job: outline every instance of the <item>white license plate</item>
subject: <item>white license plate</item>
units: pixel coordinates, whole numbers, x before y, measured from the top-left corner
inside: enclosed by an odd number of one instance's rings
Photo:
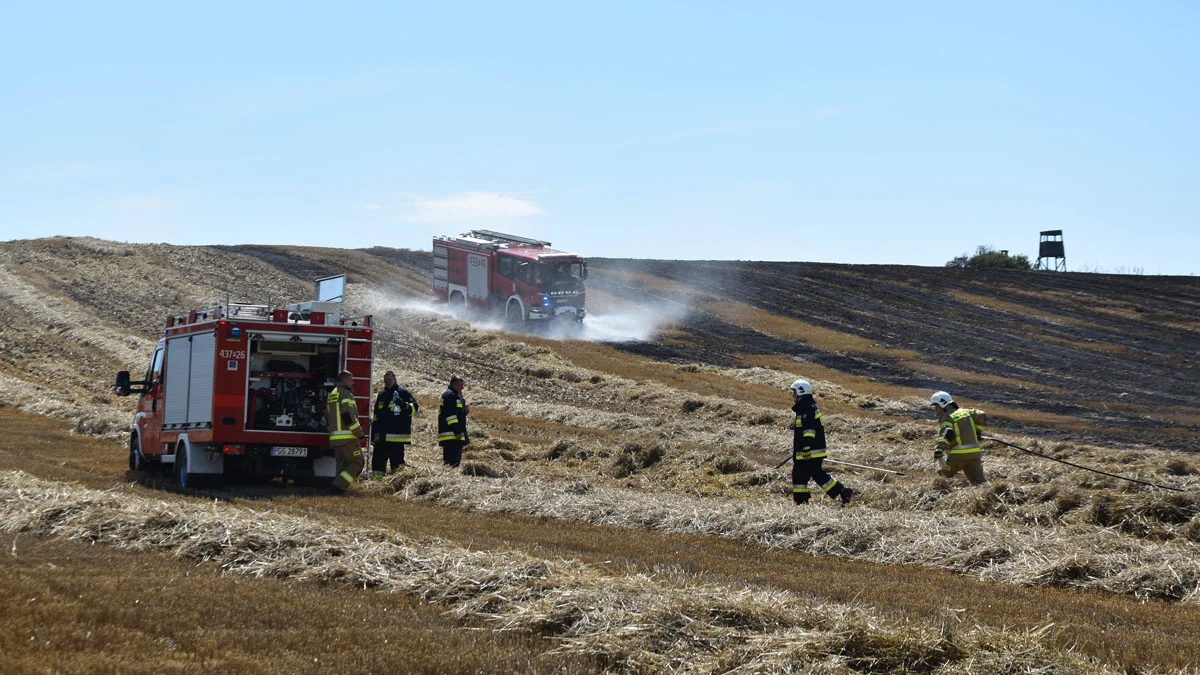
[[[291,457],[306,457],[308,453],[308,449],[306,447],[284,446],[273,446],[270,451],[270,456]]]

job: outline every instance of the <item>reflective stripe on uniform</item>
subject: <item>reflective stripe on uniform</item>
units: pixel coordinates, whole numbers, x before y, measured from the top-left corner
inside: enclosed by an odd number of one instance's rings
[[[355,434],[346,432],[353,432],[361,427],[358,421],[357,408],[352,396],[342,396],[337,387],[329,393],[327,400],[327,417],[332,417],[329,421],[330,441],[343,440],[355,438]],[[345,412],[352,412],[354,423],[344,428],[341,414]]]
[[[974,420],[974,411],[970,409],[960,409],[950,414],[948,421],[942,424],[942,428],[949,426],[954,430],[955,438],[959,443],[948,450],[949,454],[968,454],[980,452],[979,431]]]
[[[815,450],[817,451],[812,451],[797,453],[795,455],[795,460],[802,461],[812,459],[827,458],[827,453],[823,450]]]
[[[455,415],[451,416],[448,416],[445,420],[447,424],[454,424],[458,422],[458,417]]]
[[[837,480],[832,478],[825,484],[821,485],[821,488],[827,493],[834,488],[837,484]]]
[[[346,484],[351,484],[354,482],[354,478],[348,471],[343,471],[338,475],[342,478],[348,483]]]
[[[793,493],[810,493],[810,489],[806,487],[798,487],[793,484]]]
[[[384,438],[385,442],[396,442],[411,443],[411,436],[407,435],[397,434],[385,434]]]
[[[452,434],[442,434],[438,436],[438,441],[455,440],[458,438],[455,434],[451,433]]]

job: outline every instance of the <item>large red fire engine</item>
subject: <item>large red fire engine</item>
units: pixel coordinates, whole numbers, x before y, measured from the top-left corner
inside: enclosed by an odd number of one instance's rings
[[[115,391],[120,395],[140,394],[129,440],[130,470],[171,470],[178,485],[185,487],[227,476],[269,478],[278,476],[312,482],[333,479],[335,461],[327,445],[326,397],[341,369],[354,373],[353,389],[362,427],[369,432],[373,335],[370,316],[342,317],[341,304],[344,276],[316,280],[317,300],[278,308],[268,305],[226,304],[169,316],[143,381],[131,381],[129,371],[118,373]]]
[[[484,230],[473,230],[456,237],[436,237],[433,241],[433,287],[435,295],[455,310],[467,308],[491,312],[504,317],[510,323],[565,321],[581,322],[586,315],[584,281],[587,277],[587,263],[581,256],[551,249],[549,242]]]

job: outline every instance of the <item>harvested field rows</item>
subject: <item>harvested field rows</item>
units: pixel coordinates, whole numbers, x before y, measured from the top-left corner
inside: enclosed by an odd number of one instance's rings
[[[5,532],[59,537],[144,551],[169,552],[180,558],[212,563],[225,573],[247,577],[342,583],[410,596],[451,608],[460,617],[484,621],[497,629],[525,631],[559,639],[556,653],[585,655],[608,667],[689,672],[754,672],[800,668],[813,664],[840,670],[993,672],[998,669],[1035,669],[1053,666],[1061,672],[1096,672],[1097,664],[1039,646],[1043,633],[994,632],[979,628],[954,630],[891,625],[868,612],[847,606],[811,603],[791,594],[692,582],[681,576],[633,574],[610,576],[580,562],[542,560],[514,553],[472,552],[433,540],[411,541],[379,531],[334,529],[311,520],[226,505],[165,501],[108,493],[39,480],[18,472],[0,475],[0,502]]]
[[[658,338],[643,342],[596,343],[507,334],[425,309],[429,254],[380,248],[361,251],[275,247],[132,246],[82,238],[0,243],[0,268],[11,311],[0,334],[0,394],[22,411],[66,419],[66,426],[0,408],[3,424],[38,431],[15,446],[0,440],[0,471],[23,471],[46,481],[67,481],[154,503],[230,508],[235,519],[266,514],[298,527],[357,534],[373,544],[443,546],[480,555],[477,565],[548,564],[556,584],[600,603],[599,585],[627,588],[634,601],[586,610],[593,628],[603,621],[646,627],[631,634],[569,632],[566,622],[546,632],[520,617],[519,642],[545,635],[593,668],[662,668],[679,658],[715,669],[731,662],[845,669],[862,652],[877,666],[985,669],[984,662],[1025,640],[1034,655],[1069,646],[1110,666],[1171,669],[1200,664],[1200,650],[1189,636],[1197,623],[1200,538],[1200,396],[1195,387],[1199,293],[1194,279],[996,273],[831,265],[593,261],[588,304],[659,325]],[[408,469],[399,476],[359,486],[356,498],[338,501],[279,484],[176,493],[155,476],[125,473],[123,446],[130,404],[107,391],[113,369],[143,369],[164,315],[232,299],[304,298],[312,278],[350,269],[348,311],[376,314],[376,377],[391,368],[422,402]],[[932,476],[928,394],[937,387],[987,409],[995,434],[1059,458],[1188,490],[1171,495],[990,446],[984,454],[990,485],[973,488]],[[816,384],[835,459],[900,469],[904,478],[835,466],[832,473],[857,490],[853,507],[791,508],[786,471],[772,470],[790,444],[787,384],[801,376]],[[673,617],[656,609],[680,602],[678,596],[653,597],[644,578],[706,598],[746,596],[756,617],[774,602],[849,612],[879,627],[880,652],[864,652],[845,632],[816,648],[788,631],[810,630],[787,610],[772,628],[718,625],[709,609]],[[466,376],[473,440],[460,473],[437,469],[433,410],[450,374]],[[508,588],[494,618],[467,610],[460,620],[480,626],[536,613]],[[972,654],[931,657],[943,624],[972,632]],[[653,626],[687,629],[700,616],[697,633],[678,645]],[[785,634],[804,649],[772,651]],[[554,662],[533,654],[528,668],[555,668]],[[405,595],[406,580],[377,583]],[[435,600],[460,610],[475,600]],[[817,589],[796,570],[822,575]]]
[[[222,575],[219,568],[161,552],[94,545],[89,541],[15,534],[0,537],[0,612],[6,619],[0,638],[6,673],[70,672],[157,673],[327,673],[335,670],[358,672],[537,672],[583,673],[597,670],[588,660],[546,654],[552,646],[536,635],[492,631],[482,624],[463,623],[436,606],[398,594],[366,593],[349,585],[303,583]]]
[[[633,352],[657,358],[705,361],[735,365],[739,355],[788,354],[837,370],[923,390],[948,388],[975,402],[1035,407],[1043,412],[1076,417],[1094,429],[1092,441],[1123,430],[1137,430],[1127,441],[1158,442],[1196,449],[1195,425],[1180,421],[1165,425],[1129,413],[1098,414],[1088,408],[1091,403],[1118,403],[1129,397],[1147,406],[1200,406],[1200,389],[1164,385],[1171,382],[1195,382],[1199,373],[1200,333],[1188,322],[1200,309],[1200,282],[1193,278],[1070,274],[1024,274],[1001,270],[972,271],[934,268],[788,263],[681,262],[677,261],[594,261],[595,286],[635,301],[651,302],[662,295],[658,285],[643,281],[650,277],[724,301],[719,305],[698,307],[682,324],[695,345],[681,349],[663,344],[630,346]],[[920,354],[920,363],[953,367],[973,374],[973,378],[932,377],[896,361],[896,351]],[[826,331],[808,341],[787,326],[813,325]],[[752,309],[729,313],[736,302],[771,316],[756,319]],[[1013,321],[1016,305],[1036,308]],[[830,347],[837,334],[845,335],[844,347]],[[979,381],[980,375],[992,375],[1009,380]]]
[[[646,501],[645,491],[593,488],[566,480],[556,486],[506,483],[512,494],[493,499],[494,480],[423,469],[414,482],[405,476],[363,484],[359,496],[334,500],[300,488],[269,486],[262,488],[237,487],[181,493],[164,492],[152,477],[128,474],[138,482],[127,483],[121,449],[109,442],[74,438],[64,428],[52,426],[35,435],[0,438],[0,472],[20,465],[55,482],[79,481],[124,502],[124,494],[170,506],[176,502],[209,512],[229,500],[260,515],[274,513],[314,523],[331,534],[363,530],[421,541],[435,539],[481,555],[518,553],[551,561],[578,560],[607,575],[640,574],[695,583],[789,592],[815,605],[853,605],[882,617],[888,625],[937,627],[949,620],[953,626],[980,626],[1036,633],[1050,623],[1056,627],[1044,636],[1044,644],[1070,648],[1110,664],[1169,667],[1200,663],[1200,648],[1191,637],[1200,617],[1196,604],[1141,602],[1105,593],[1083,593],[1053,588],[1034,589],[955,576],[931,568],[874,564],[847,558],[814,557],[788,548],[763,548],[734,538],[657,532],[647,537],[641,528],[591,525],[570,519],[580,512],[610,510],[610,522],[626,513],[624,501]],[[550,502],[563,518],[497,513],[491,504],[516,501],[517,495]],[[658,505],[665,513],[678,513],[681,522],[708,517],[707,510],[716,503],[694,500]],[[433,480],[445,486],[429,494],[442,497],[466,493],[452,509],[404,491]],[[37,419],[0,409],[6,426],[30,431]],[[779,530],[800,531],[809,527],[794,509],[791,518],[778,521]],[[423,447],[412,456],[413,461],[426,466],[435,451]],[[470,503],[477,492],[489,502],[480,508]],[[770,511],[769,505],[757,504],[745,512]],[[819,508],[818,513],[840,517],[836,509]],[[583,509],[570,503],[572,497],[584,500]]]

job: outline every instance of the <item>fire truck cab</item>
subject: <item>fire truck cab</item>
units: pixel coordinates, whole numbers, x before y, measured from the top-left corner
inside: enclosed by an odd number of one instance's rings
[[[119,372],[114,390],[120,396],[139,396],[129,439],[129,468],[135,471],[170,471],[181,488],[220,481],[223,477],[271,479],[275,476],[316,483],[333,479],[335,462],[328,444],[328,426],[325,416],[326,398],[342,369],[354,374],[353,390],[363,428],[369,432],[373,339],[372,316],[343,317],[341,311],[345,276],[316,280],[316,300],[284,306],[227,303],[169,316],[142,380],[132,381],[128,371]]]
[[[433,241],[434,268],[433,273],[434,294],[454,310],[472,309],[500,315],[510,324],[565,322],[582,322],[586,315],[585,281],[587,277],[587,263],[581,256],[552,249],[549,242],[484,230],[473,230],[456,237],[436,237]]]

